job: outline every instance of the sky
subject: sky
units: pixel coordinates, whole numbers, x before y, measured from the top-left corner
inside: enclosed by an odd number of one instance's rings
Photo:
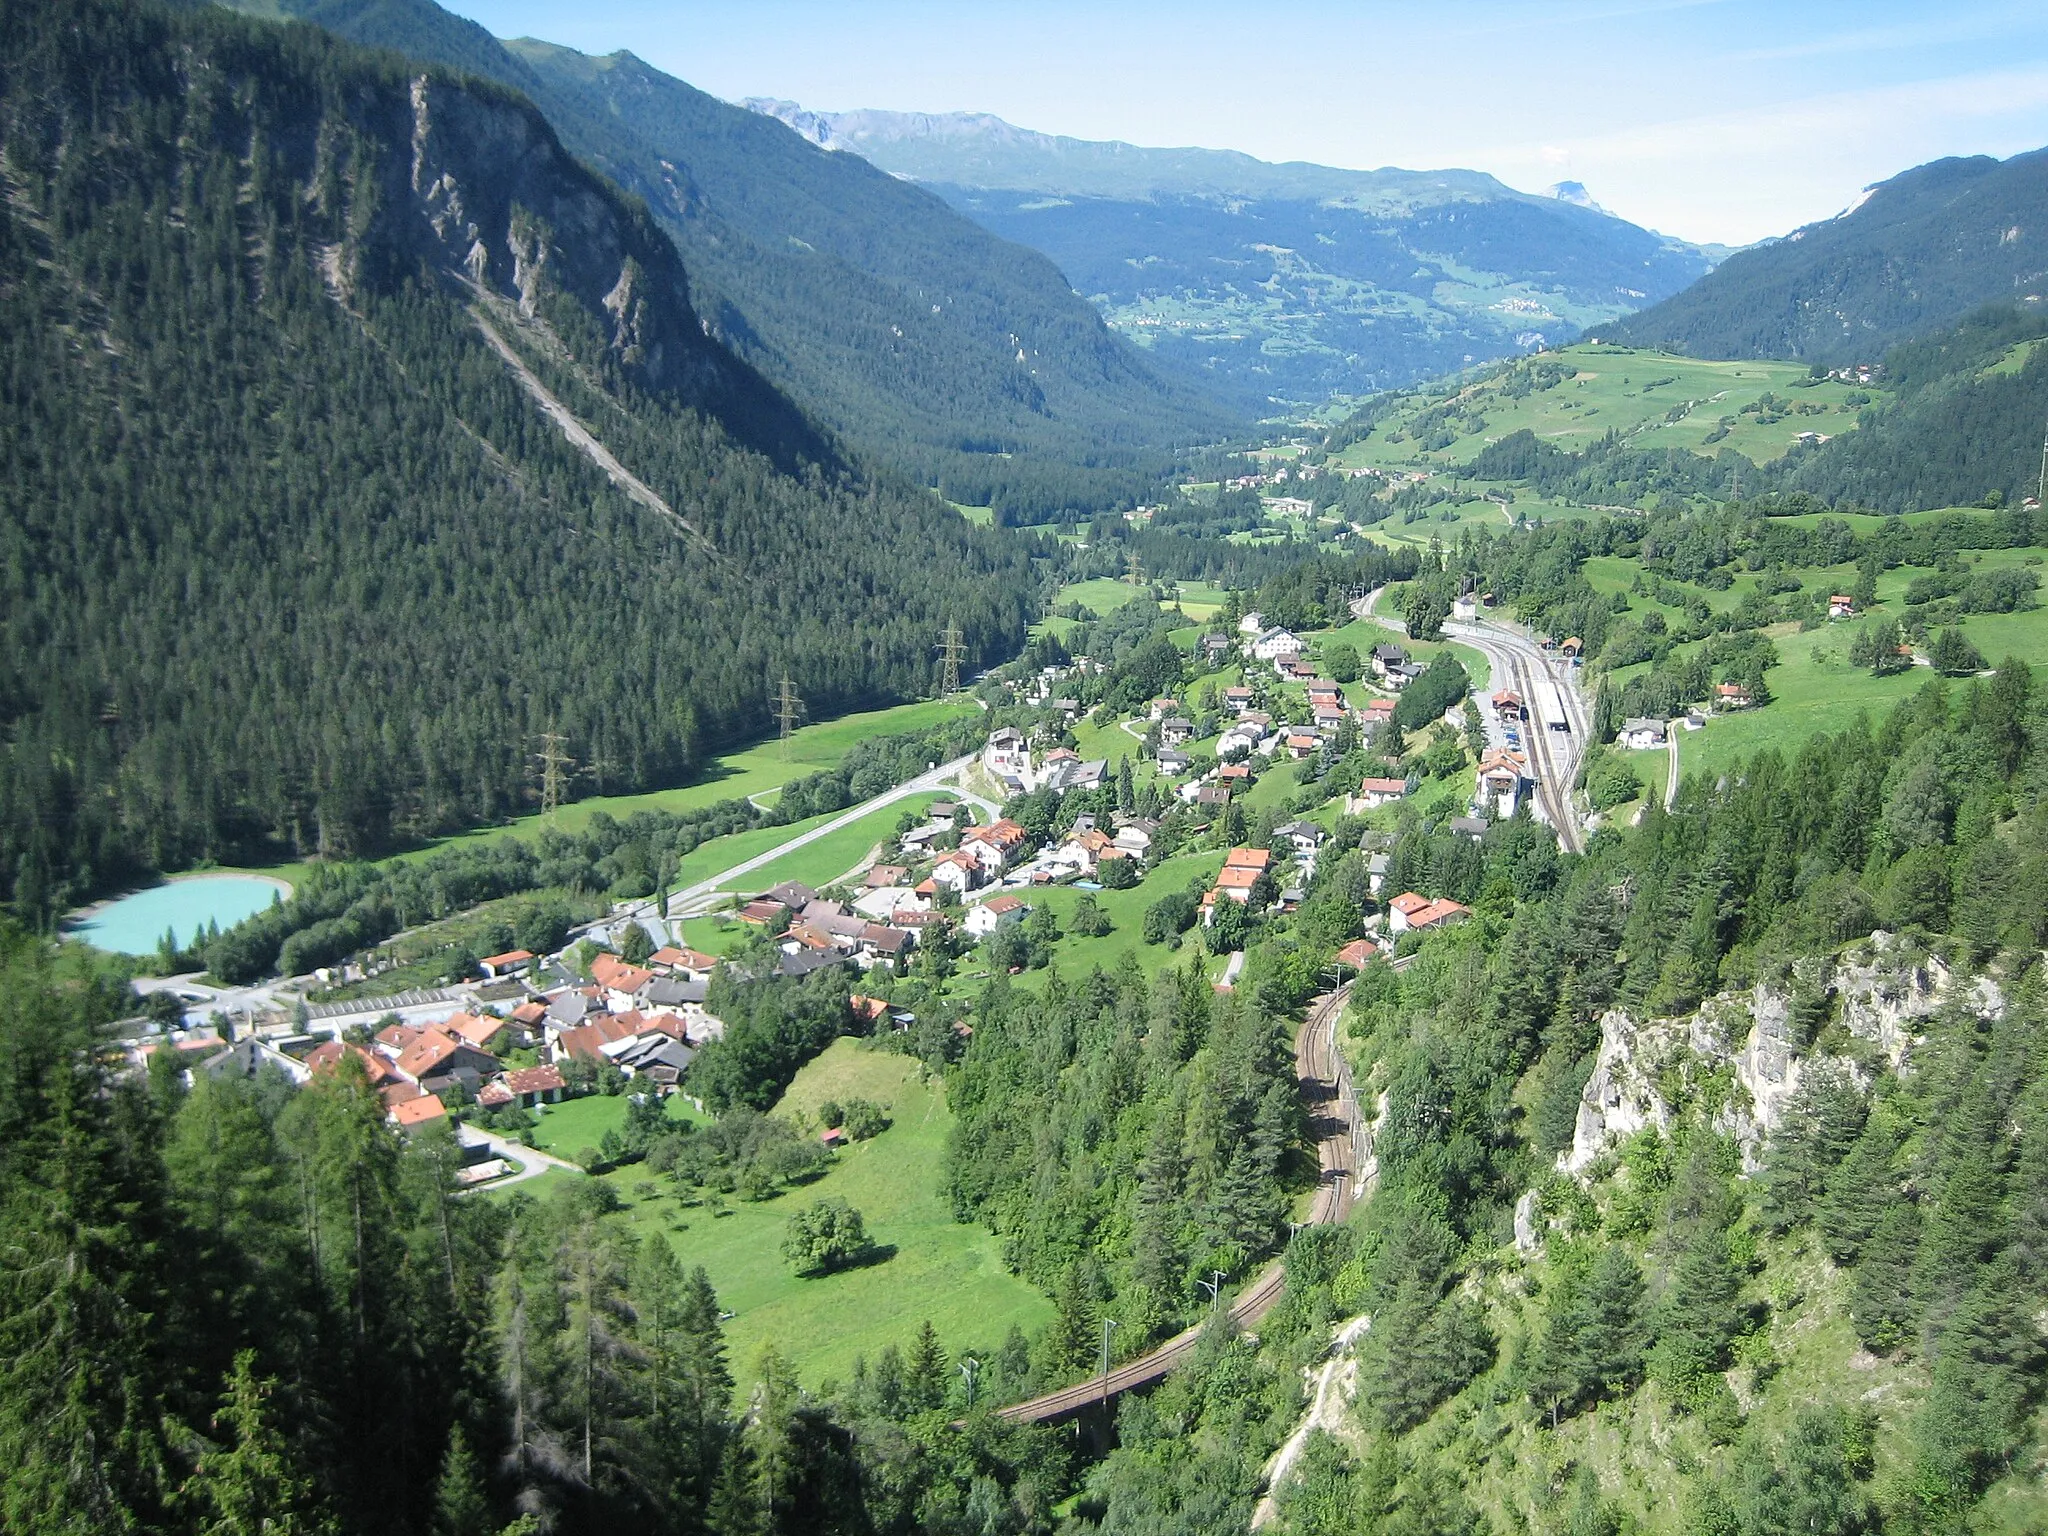
[[[502,37],[534,36],[596,54],[624,49],[718,97],[772,96],[827,110],[984,111],[1044,132],[1162,146],[1196,145],[1345,167],[1476,168],[1527,191],[1575,179],[1606,209],[1687,240],[1745,244],[1838,213],[1869,184],[1942,155],[2010,155],[2048,145],[2048,5],[2007,0],[1501,0],[1292,0],[1284,6],[1193,0],[749,0],[442,0]]]

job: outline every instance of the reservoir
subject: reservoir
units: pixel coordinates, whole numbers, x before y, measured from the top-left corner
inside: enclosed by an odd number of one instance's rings
[[[104,950],[131,955],[154,954],[167,929],[173,932],[179,945],[189,944],[197,933],[216,921],[222,931],[268,907],[274,899],[288,899],[292,891],[286,883],[265,877],[221,873],[176,879],[85,910],[66,924],[66,933]]]

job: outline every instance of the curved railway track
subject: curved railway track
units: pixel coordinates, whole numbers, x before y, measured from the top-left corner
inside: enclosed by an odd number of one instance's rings
[[[1298,1088],[1318,1135],[1320,1176],[1308,1224],[1339,1223],[1349,1212],[1355,1199],[1354,1180],[1365,1159],[1364,1130],[1348,1066],[1336,1044],[1336,1028],[1349,993],[1349,983],[1316,999],[1295,1042]],[[999,1417],[1020,1422],[1048,1422],[1068,1418],[1124,1392],[1156,1383],[1193,1353],[1204,1325],[1197,1323],[1146,1353],[1081,1382],[998,1410]],[[1278,1302],[1285,1284],[1284,1264],[1276,1259],[1242,1290],[1229,1307],[1229,1316],[1243,1328],[1257,1323]]]

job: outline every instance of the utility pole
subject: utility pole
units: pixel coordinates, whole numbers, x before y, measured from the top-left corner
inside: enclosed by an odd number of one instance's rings
[[[965,654],[964,636],[956,622],[949,622],[943,633],[939,649],[942,666],[939,696],[946,697],[958,691],[960,686],[960,663]]]
[[[1118,1320],[1111,1318],[1103,1318],[1103,1338],[1101,1360],[1102,1383],[1101,1396],[1103,1400],[1107,1401],[1111,1334],[1114,1328],[1121,1325]]]
[[[1213,1305],[1220,1301],[1220,1286],[1223,1279],[1227,1278],[1227,1272],[1219,1270],[1213,1270],[1211,1279],[1197,1280],[1198,1284],[1210,1289]]]
[[[541,811],[544,816],[551,815],[560,807],[569,769],[573,766],[573,761],[566,752],[566,736],[555,731],[541,734],[541,751],[537,754],[541,770]]]
[[[785,673],[780,682],[776,703],[775,717],[779,725],[779,750],[782,757],[786,759],[789,752],[789,745],[804,708],[803,702],[796,692],[789,676]]]
[[[1126,581],[1135,587],[1143,584],[1143,569],[1141,557],[1135,547],[1130,547],[1126,554]]]
[[[2044,435],[2041,468],[2037,486],[2037,509],[2048,509],[2048,428],[2044,428]]]
[[[958,1365],[964,1379],[966,1391],[966,1407],[971,1411],[974,1402],[976,1383],[980,1362],[972,1357],[964,1357]]]

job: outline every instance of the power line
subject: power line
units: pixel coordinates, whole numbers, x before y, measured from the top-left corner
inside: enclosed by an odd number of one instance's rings
[[[964,636],[957,623],[949,622],[943,634],[939,649],[942,665],[939,693],[942,698],[957,692],[960,686],[960,663],[965,655]]]
[[[541,811],[544,816],[553,814],[560,806],[570,770],[575,762],[566,752],[566,734],[547,732],[540,736],[541,748],[537,755],[541,770]]]
[[[1143,567],[1140,555],[1136,547],[1127,549],[1126,560],[1126,580],[1133,586],[1143,585]]]
[[[789,676],[785,673],[780,681],[775,713],[779,726],[779,751],[786,760],[790,742],[804,709],[803,701],[796,692]]]

